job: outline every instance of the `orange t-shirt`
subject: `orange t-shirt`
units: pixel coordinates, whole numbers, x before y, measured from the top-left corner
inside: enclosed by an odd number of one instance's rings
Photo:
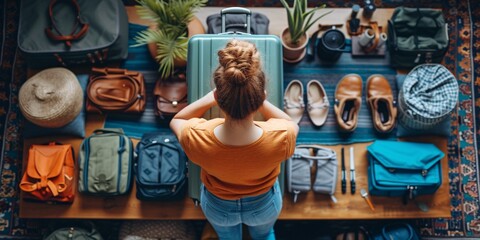
[[[293,128],[282,119],[270,119],[267,121],[255,121],[255,124],[263,130],[262,136],[256,141],[250,144],[243,146],[232,146],[223,144],[218,140],[214,134],[214,128],[224,123],[224,119],[220,118],[209,120],[201,118],[194,118],[187,121],[184,126],[180,137],[180,141],[183,148],[190,160],[201,167],[201,179],[208,191],[220,198],[227,200],[233,200],[248,196],[255,196],[267,192],[274,184],[280,172],[280,163],[290,157],[294,152],[296,141],[296,135]]]

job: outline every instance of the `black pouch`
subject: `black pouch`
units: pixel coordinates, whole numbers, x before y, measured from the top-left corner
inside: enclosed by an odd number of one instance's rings
[[[247,33],[247,17],[250,17],[250,34],[268,34],[269,20],[267,16],[263,14],[255,12],[229,12],[228,10],[233,8],[229,8],[222,10],[226,17],[225,22],[225,32],[242,32]],[[222,33],[222,23],[221,14],[214,14],[207,17],[206,21],[208,30],[207,31],[208,34],[217,34]]]

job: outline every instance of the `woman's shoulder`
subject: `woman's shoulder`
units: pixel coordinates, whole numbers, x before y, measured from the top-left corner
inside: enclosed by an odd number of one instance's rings
[[[270,118],[272,119],[270,119],[266,121],[255,121],[257,122],[255,123],[263,129],[269,131],[288,130],[288,129],[290,126],[291,125],[289,121],[284,119]]]
[[[220,118],[217,118],[209,120],[202,118],[192,118],[191,120],[190,118],[184,126],[192,129],[203,130],[210,130],[215,127],[224,122],[224,119]]]

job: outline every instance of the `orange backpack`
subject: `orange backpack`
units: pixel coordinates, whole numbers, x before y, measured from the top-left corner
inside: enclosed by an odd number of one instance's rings
[[[56,145],[54,142],[47,145],[33,145],[29,148],[27,167],[20,183],[20,189],[25,193],[23,198],[37,200],[69,203],[73,202],[75,195],[75,186],[76,182],[75,171],[75,166],[73,150],[71,144],[61,145]]]

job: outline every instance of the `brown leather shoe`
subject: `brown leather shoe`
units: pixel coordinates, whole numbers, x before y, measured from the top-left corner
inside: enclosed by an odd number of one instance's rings
[[[321,83],[317,80],[310,80],[307,85],[307,111],[310,118],[312,122],[315,126],[322,126],[325,122],[327,118],[329,107],[329,101],[324,88]]]
[[[336,87],[335,94],[335,101],[334,110],[336,115],[336,119],[340,129],[347,132],[351,132],[355,130],[357,126],[358,120],[358,116],[361,104],[362,88],[362,79],[359,75],[355,74],[348,74],[341,79],[338,83]]]
[[[290,116],[294,122],[299,123],[303,115],[305,109],[305,105],[303,99],[303,85],[301,81],[297,80],[292,80],[287,86],[284,95],[284,112]]]
[[[380,75],[373,75],[368,78],[366,87],[367,97],[367,102],[372,114],[372,119],[373,125],[377,131],[382,132],[388,132],[392,130],[396,123],[397,109],[394,102],[392,90],[390,85],[388,81],[384,76]]]

